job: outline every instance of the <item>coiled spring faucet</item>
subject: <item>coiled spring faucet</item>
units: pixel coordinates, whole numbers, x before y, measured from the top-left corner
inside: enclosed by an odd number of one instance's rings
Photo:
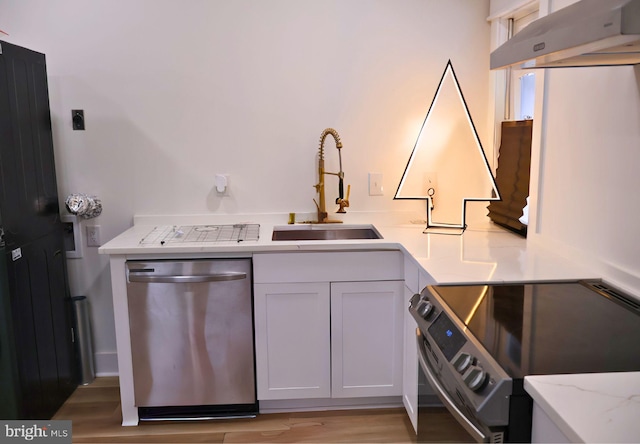
[[[318,213],[318,223],[340,223],[343,221],[337,220],[332,220],[328,218],[328,213],[326,209],[326,205],[324,179],[324,175],[336,175],[339,179],[339,187],[338,192],[339,196],[335,202],[339,207],[337,213],[346,213],[345,208],[349,206],[349,202],[350,184],[347,188],[347,197],[344,196],[344,173],[342,169],[341,151],[342,145],[339,135],[335,129],[331,128],[327,128],[321,133],[320,139],[318,169],[319,181],[315,186],[316,190],[319,194],[318,202],[314,198]],[[324,168],[324,141],[329,134],[334,138],[339,155],[339,173],[327,172]]]

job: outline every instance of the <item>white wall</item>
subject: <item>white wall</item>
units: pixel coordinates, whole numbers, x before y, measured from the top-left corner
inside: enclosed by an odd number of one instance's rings
[[[311,212],[314,208],[315,161],[319,135],[325,127],[336,127],[344,142],[343,159],[346,182],[352,184],[350,211],[389,211],[419,208],[416,203],[391,201],[447,60],[451,59],[485,149],[491,146],[488,105],[489,2],[476,0],[267,0],[0,0],[0,28],[10,34],[4,40],[46,53],[60,198],[75,192],[96,194],[103,200],[104,214],[88,223],[100,225],[105,242],[130,226],[133,214]],[[72,294],[87,294],[92,305],[98,372],[114,371],[115,341],[107,258],[86,247],[83,259],[70,260]],[[383,172],[385,196],[367,196],[367,172]],[[215,194],[213,181],[215,172],[230,174],[230,196],[220,198]],[[85,109],[86,131],[71,131],[70,109]],[[328,169],[335,160],[334,150],[327,149]]]
[[[490,10],[489,14],[490,18],[500,17],[506,14],[509,14],[522,8],[530,6],[532,4],[537,2],[539,0],[490,0]]]
[[[640,206],[637,195],[640,185],[640,67],[594,67],[578,69],[548,70],[545,81],[547,100],[543,123],[544,131],[541,161],[536,240],[552,245],[591,266],[600,276],[640,297],[640,236],[637,231],[640,224]]]
[[[640,183],[640,67],[621,66],[617,67],[592,67],[572,69],[550,69],[537,71],[540,78],[537,87],[544,87],[539,91],[534,130],[540,137],[534,137],[532,159],[538,174],[532,180],[533,214],[536,219],[531,221],[528,240],[547,246],[591,268],[595,275],[628,292],[640,299],[640,237],[636,232],[640,224],[640,207],[636,196]],[[541,15],[553,12],[574,2],[576,0],[540,0]],[[491,0],[491,12],[520,7],[522,0]]]

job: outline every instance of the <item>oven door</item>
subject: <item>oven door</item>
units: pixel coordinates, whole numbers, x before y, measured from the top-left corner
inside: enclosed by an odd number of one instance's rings
[[[493,435],[490,431],[484,432],[485,428],[463,414],[463,407],[458,405],[437,377],[437,373],[433,368],[431,360],[430,352],[427,348],[420,329],[417,329],[417,345],[419,365],[419,380],[425,380],[427,381],[443,404],[456,420],[471,436],[476,442],[500,442],[500,436]],[[419,402],[418,411],[418,442],[421,442],[421,436],[426,434],[423,422],[419,419],[424,416],[420,410],[426,410],[426,406]],[[424,436],[425,440],[429,437]],[[419,399],[421,397],[419,392]]]

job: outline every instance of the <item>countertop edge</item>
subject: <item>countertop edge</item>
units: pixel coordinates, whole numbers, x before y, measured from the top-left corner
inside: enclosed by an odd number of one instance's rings
[[[569,423],[562,418],[555,407],[548,400],[540,390],[539,379],[534,379],[530,376],[525,376],[524,381],[524,388],[533,399],[535,404],[538,404],[541,408],[562,433],[573,442],[585,442],[585,440],[573,429]]]
[[[637,442],[640,432],[640,392],[640,372],[619,372],[617,373],[598,373],[525,376],[524,387],[534,401],[565,436],[573,442]]]

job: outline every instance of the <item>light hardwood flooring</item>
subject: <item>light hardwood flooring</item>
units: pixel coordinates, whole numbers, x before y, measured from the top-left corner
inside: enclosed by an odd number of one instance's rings
[[[118,378],[96,378],[92,384],[79,387],[52,418],[72,420],[73,443],[377,443],[415,443],[416,439],[410,422],[403,409],[380,409],[264,414],[252,419],[242,419],[184,422],[164,422],[142,423],[137,427],[121,427]],[[443,408],[435,408],[429,414],[429,424],[433,431],[429,433],[430,442],[470,442],[467,434]]]

